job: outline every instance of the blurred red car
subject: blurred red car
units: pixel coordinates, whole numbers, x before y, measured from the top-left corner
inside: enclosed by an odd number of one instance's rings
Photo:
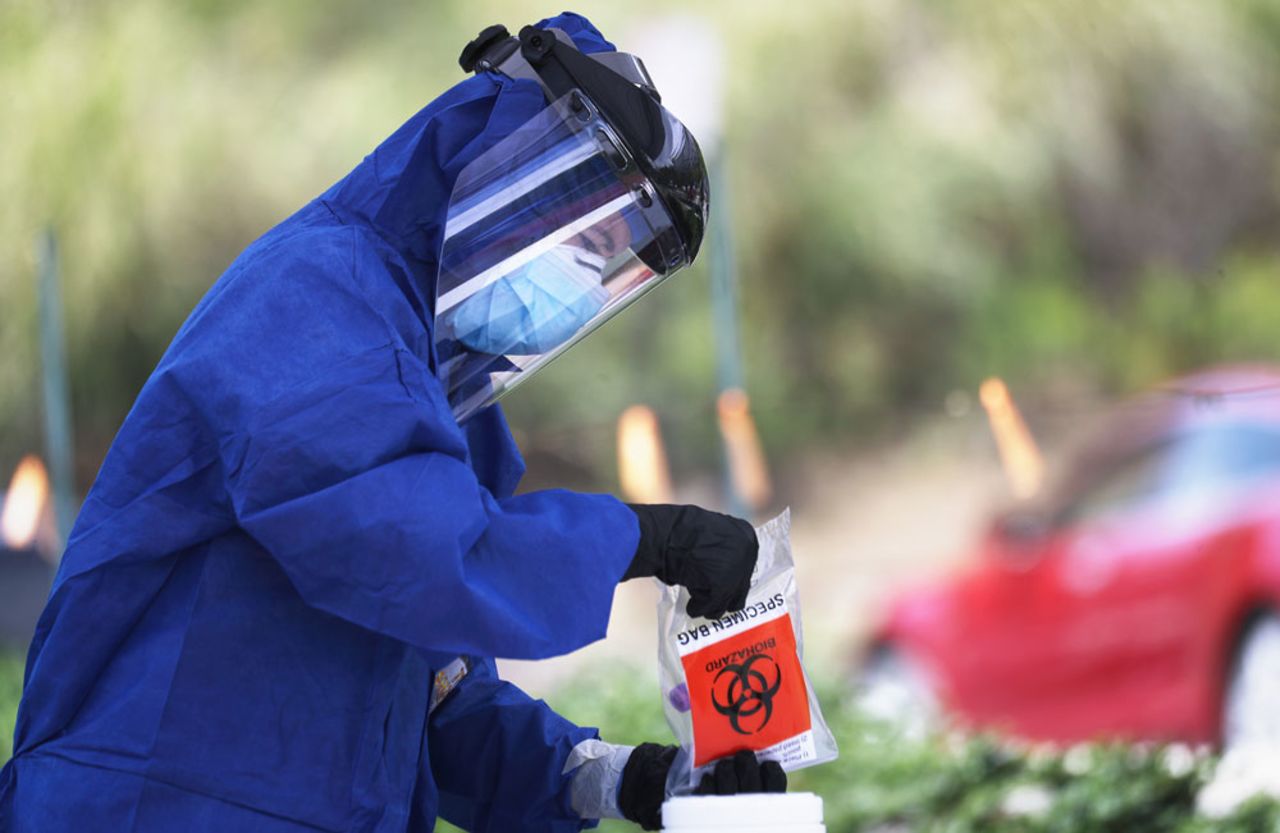
[[[966,723],[1005,730],[1032,739],[1071,741],[1108,737],[1218,743],[1258,737],[1280,738],[1280,415],[1280,370],[1243,367],[1213,370],[1176,381],[1121,408],[1074,458],[1061,485],[1039,504],[999,516],[979,543],[972,567],[947,581],[899,597],[879,624],[861,669],[866,703],[917,710],[934,703]]]

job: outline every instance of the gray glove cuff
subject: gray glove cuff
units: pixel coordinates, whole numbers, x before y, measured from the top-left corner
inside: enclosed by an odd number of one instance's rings
[[[591,739],[580,743],[572,749],[561,774],[573,773],[569,788],[571,807],[582,819],[623,818],[617,803],[618,788],[622,773],[634,747],[611,744],[597,739]]]

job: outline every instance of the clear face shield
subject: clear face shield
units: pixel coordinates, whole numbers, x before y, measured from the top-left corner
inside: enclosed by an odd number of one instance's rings
[[[459,423],[520,384],[631,303],[688,264],[696,247],[667,206],[673,200],[661,174],[656,177],[644,148],[638,150],[603,108],[576,86],[460,172],[448,209],[437,286],[434,329],[440,377]],[[690,133],[655,101],[652,137],[660,158],[702,160]],[[699,181],[705,198],[705,173]]]

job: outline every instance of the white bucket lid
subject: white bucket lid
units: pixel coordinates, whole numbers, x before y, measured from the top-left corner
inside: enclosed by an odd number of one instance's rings
[[[823,818],[823,803],[821,797],[811,793],[755,793],[731,796],[688,796],[671,798],[664,803],[662,810],[664,830],[674,833],[700,833],[713,830],[766,828],[789,832],[794,828],[799,828],[794,833],[810,833],[804,827],[818,826],[813,833],[821,829]]]

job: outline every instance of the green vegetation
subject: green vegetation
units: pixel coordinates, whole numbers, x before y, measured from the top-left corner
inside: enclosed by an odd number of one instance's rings
[[[1061,750],[1002,743],[991,738],[948,735],[912,738],[864,718],[841,691],[829,685],[823,698],[824,713],[838,738],[841,754],[836,762],[791,774],[791,789],[815,792],[824,798],[827,829],[833,833],[1048,833],[1209,833],[1272,833],[1280,823],[1280,803],[1254,798],[1228,819],[1208,819],[1195,815],[1195,796],[1214,770],[1214,758],[1179,747],[1108,745],[1088,745]],[[577,681],[550,700],[556,709],[577,722],[605,727],[605,734],[615,742],[671,741],[662,716],[656,680],[631,668],[616,667]],[[636,829],[620,822],[605,822],[600,830],[615,833]]]
[[[764,439],[774,455],[844,438],[871,438],[906,414],[939,413],[946,394],[996,372],[1044,408],[1067,407],[1061,391],[1117,394],[1211,361],[1280,359],[1279,225],[1280,0],[1204,3],[1197,0],[1045,0],[1032,5],[986,0],[754,3],[713,0],[697,10],[723,29],[727,51],[727,179],[715,186],[735,226],[749,379]],[[10,0],[0,13],[0,188],[9,204],[0,226],[0,471],[39,445],[32,252],[37,230],[52,224],[61,237],[81,479],[87,482],[134,395],[185,314],[241,247],[343,174],[408,115],[461,75],[453,61],[462,43],[493,19],[517,26],[530,12],[514,0],[321,4],[143,0],[122,4]],[[662,416],[678,475],[708,466],[716,452],[710,388],[714,364],[704,264],[700,264],[512,397],[509,410],[537,475],[595,487],[612,486],[612,421],[625,405],[647,400]],[[651,13],[685,10],[677,0],[625,7],[588,0],[582,9],[624,45]]]
[[[1061,751],[1002,743],[990,738],[941,735],[920,738],[906,737],[859,714],[842,692],[829,685],[823,698],[824,710],[840,744],[841,758],[830,764],[791,774],[791,789],[815,792],[825,799],[827,829],[833,833],[1126,833],[1273,833],[1280,825],[1280,803],[1260,797],[1245,803],[1230,819],[1207,819],[1194,814],[1195,795],[1214,771],[1213,757],[1178,747],[1109,745],[1087,745]],[[604,667],[565,686],[551,701],[553,707],[580,724],[601,726],[609,739],[619,743],[670,742],[654,678],[629,666]],[[0,761],[7,759],[22,677],[22,660],[12,655],[0,658]],[[636,831],[634,825],[608,820],[599,827],[605,833]],[[437,833],[449,833],[457,829],[441,821]]]
[[[12,754],[13,727],[16,719],[18,704],[21,696],[24,665],[21,655],[0,653],[0,760],[7,760]]]

